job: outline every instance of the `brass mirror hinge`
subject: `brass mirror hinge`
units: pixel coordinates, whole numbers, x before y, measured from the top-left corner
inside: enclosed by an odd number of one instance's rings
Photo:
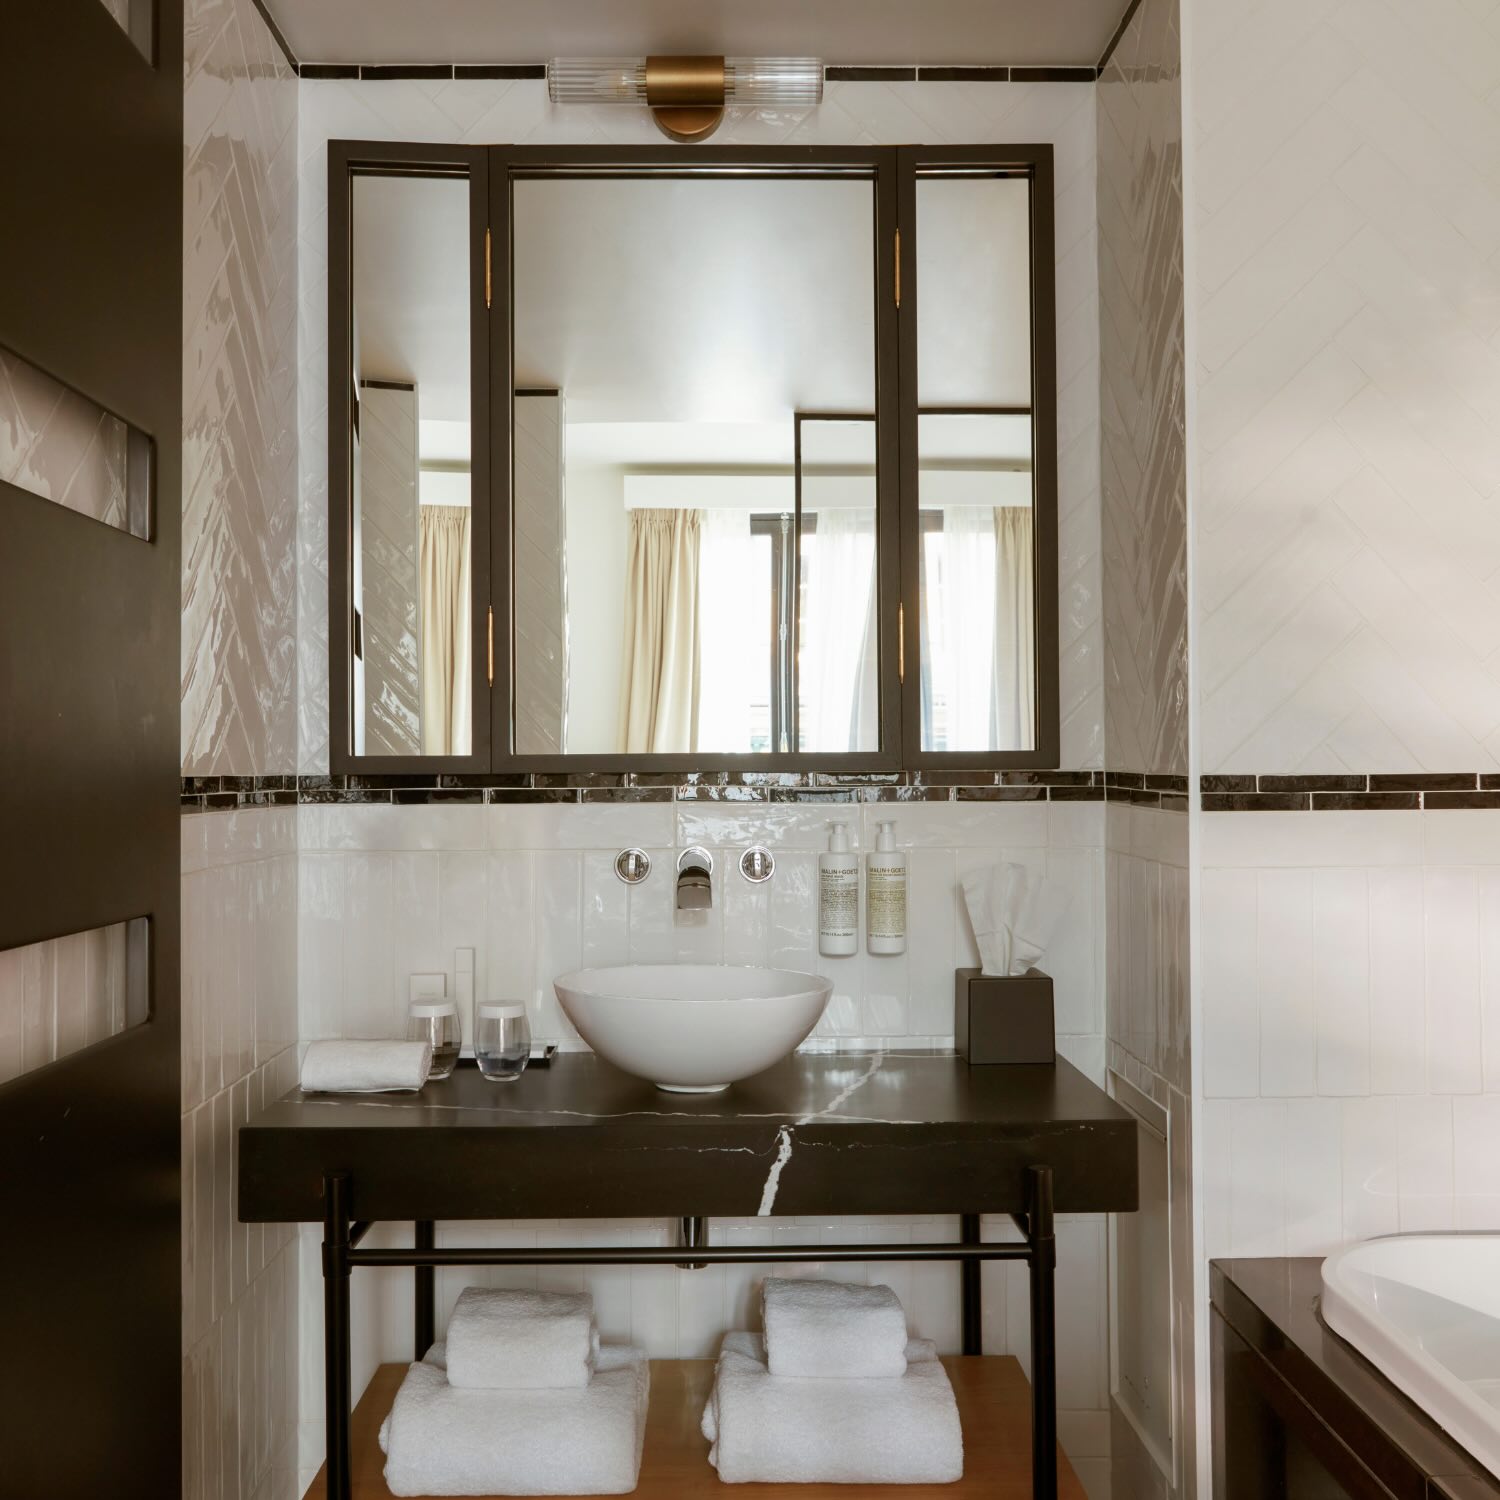
[[[898,680],[904,684],[905,633],[904,624],[904,603],[899,603],[898,608]]]
[[[894,251],[895,255],[894,266],[894,296],[895,306],[899,309],[901,301],[901,238],[899,226],[895,231]]]
[[[487,607],[487,684],[492,687],[494,682],[494,648],[493,609],[492,605]]]
[[[492,242],[491,231],[487,226],[485,233],[484,248],[484,287],[485,303],[487,310],[491,307],[492,297],[491,246]]]

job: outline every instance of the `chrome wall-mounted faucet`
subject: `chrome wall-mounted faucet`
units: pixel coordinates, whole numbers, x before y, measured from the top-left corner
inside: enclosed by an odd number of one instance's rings
[[[713,865],[712,857],[706,849],[695,846],[683,851],[677,860],[676,909],[682,911],[709,909],[712,905],[712,890],[711,877]]]

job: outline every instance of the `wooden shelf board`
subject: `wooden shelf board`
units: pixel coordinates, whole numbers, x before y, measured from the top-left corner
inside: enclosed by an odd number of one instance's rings
[[[988,1356],[944,1358],[960,1409],[965,1445],[965,1475],[957,1484],[934,1486],[832,1485],[736,1485],[725,1492],[751,1500],[758,1496],[780,1500],[891,1500],[895,1494],[931,1500],[1030,1500],[1030,1387],[1016,1358]],[[715,1365],[709,1360],[653,1361],[650,1405],[640,1481],[635,1493],[639,1500],[677,1500],[720,1485],[707,1461],[708,1445],[698,1429]],[[354,1411],[352,1422],[352,1500],[389,1500],[377,1434],[408,1368],[403,1364],[385,1364],[378,1369]],[[1059,1451],[1058,1500],[1085,1500],[1083,1488]],[[321,1470],[306,1494],[306,1500],[326,1500],[326,1477]]]

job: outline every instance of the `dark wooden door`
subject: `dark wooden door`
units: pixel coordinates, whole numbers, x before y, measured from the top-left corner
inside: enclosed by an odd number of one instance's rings
[[[0,1336],[10,1356],[0,1364],[0,1493],[19,1496],[176,1495],[180,1490],[179,1006],[179,705],[183,23],[180,0],[2,0],[0,33],[0,355],[126,426],[135,534],[33,493],[37,486],[0,482],[0,951],[132,921],[132,986],[116,1032],[0,1083]],[[59,966],[59,991],[78,977]]]

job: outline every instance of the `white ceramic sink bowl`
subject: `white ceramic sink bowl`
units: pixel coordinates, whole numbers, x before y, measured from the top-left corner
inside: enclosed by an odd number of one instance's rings
[[[627,1072],[674,1092],[714,1092],[761,1071],[793,1052],[818,1023],[831,992],[831,980],[800,972],[743,966],[694,964],[640,965],[589,968],[559,977],[554,986],[563,1009],[584,1040],[600,1055]]]

